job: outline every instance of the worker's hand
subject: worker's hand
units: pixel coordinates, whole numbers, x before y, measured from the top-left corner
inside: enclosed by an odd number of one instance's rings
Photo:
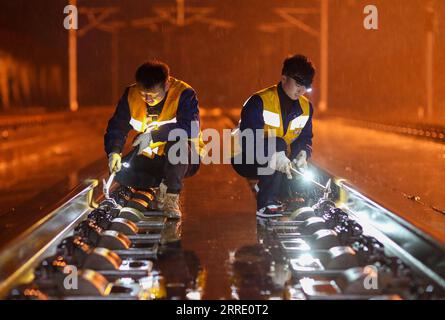
[[[143,150],[147,148],[150,144],[152,141],[152,136],[150,132],[145,132],[147,133],[140,134],[135,140],[133,144],[133,147],[139,146],[137,154],[139,155],[142,154]]]
[[[290,159],[286,156],[285,151],[280,151],[275,154],[276,156],[276,170],[286,174],[286,175],[288,179],[292,179],[291,167],[292,163]]]
[[[307,158],[307,153],[305,150],[301,150],[293,161],[292,161],[295,168],[302,172],[304,172],[308,169]]]
[[[117,153],[113,152],[114,153],[110,153],[108,157],[108,163],[110,172],[117,172],[121,170],[121,155]]]

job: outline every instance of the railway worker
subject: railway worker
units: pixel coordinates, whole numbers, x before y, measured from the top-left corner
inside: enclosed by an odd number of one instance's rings
[[[310,90],[315,73],[315,69],[311,61],[303,55],[293,55],[284,60],[280,82],[277,84],[257,92],[246,101],[241,111],[241,118],[237,129],[232,132],[236,146],[233,150],[231,161],[233,167],[238,174],[248,178],[259,179],[257,186],[257,216],[264,218],[281,216],[283,212],[283,205],[278,199],[281,190],[288,180],[292,178],[291,167],[304,172],[307,168],[307,160],[311,157],[312,147],[312,125],[313,107],[304,94]],[[245,138],[240,139],[241,135],[250,129],[261,134],[254,136],[254,142],[248,142]],[[258,158],[257,148],[271,159],[276,159],[265,164],[260,162]],[[258,168],[267,167],[272,168],[267,174],[259,174]],[[249,154],[254,152],[253,161],[248,162]]]
[[[105,151],[108,157],[109,172],[116,172],[116,180],[122,185],[144,190],[155,187],[157,208],[163,211],[166,216],[172,218],[181,218],[181,212],[178,199],[183,186],[183,179],[194,175],[199,169],[200,155],[203,145],[199,128],[199,109],[197,96],[193,88],[183,81],[173,78],[169,73],[169,68],[166,64],[156,60],[152,60],[143,64],[136,70],[135,77],[136,83],[127,87],[119,101],[112,117],[109,121],[104,138]],[[176,143],[182,143],[186,151],[186,161],[171,161],[169,151]],[[133,144],[134,150],[122,159],[122,152],[130,130],[134,130],[139,134]],[[169,141],[169,134],[175,129],[182,129],[186,138],[178,138],[174,141]]]

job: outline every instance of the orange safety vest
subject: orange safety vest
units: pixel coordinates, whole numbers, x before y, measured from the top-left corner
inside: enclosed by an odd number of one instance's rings
[[[254,94],[259,96],[262,99],[263,105],[264,133],[266,138],[270,134],[276,137],[282,138],[288,146],[299,137],[300,134],[309,119],[310,111],[310,104],[308,99],[303,95],[299,97],[299,103],[302,110],[302,114],[289,122],[285,135],[284,124],[282,117],[280,101],[277,89],[277,85],[273,85]],[[240,138],[240,132],[239,128],[232,131],[233,142],[232,155],[235,156],[241,153]]]
[[[160,115],[157,119],[153,119],[147,115],[147,107],[140,95],[139,90],[135,84],[130,86],[128,94],[128,102],[131,116],[130,123],[134,130],[143,133],[148,129],[151,130],[156,130],[165,123],[176,123],[176,115],[179,104],[180,97],[183,91],[191,87],[190,85],[180,80],[170,77],[169,81],[170,85],[164,105]],[[148,148],[143,151],[143,154],[148,157],[152,158],[156,155],[162,156],[165,152],[165,146],[168,141],[161,141],[154,143],[152,142]],[[202,151],[205,145],[202,139],[202,134],[200,131],[199,138],[189,139],[200,154],[202,154]]]

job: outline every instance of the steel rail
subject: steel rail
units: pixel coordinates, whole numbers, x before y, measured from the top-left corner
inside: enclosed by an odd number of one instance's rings
[[[332,179],[334,182],[332,187],[334,200],[338,207],[342,209],[361,225],[366,233],[374,237],[384,244],[386,249],[399,258],[418,272],[431,279],[445,291],[445,244],[433,237],[423,230],[403,218],[400,213],[389,210],[377,200],[366,195],[350,182],[344,179],[339,178],[328,171],[322,168],[314,161],[312,161],[314,170],[316,169],[318,178],[322,183]]]
[[[48,214],[16,238],[4,249],[0,253],[0,298],[4,298],[14,286],[32,279],[33,269],[39,263],[55,249],[59,241],[68,235],[82,219],[84,219],[93,209],[92,205],[94,188],[98,185],[98,180],[88,180],[79,185],[71,192],[73,196],[60,206]]]
[[[445,291],[445,246],[441,243],[405,220],[398,215],[388,210],[382,206],[376,201],[369,198],[360,192],[351,183],[344,181],[339,181],[336,185],[340,188],[341,200],[340,208],[344,210],[353,218],[359,222],[366,234],[373,236],[384,244],[387,249],[393,254],[412,267],[434,281]]]
[[[373,236],[383,243],[388,251],[412,267],[423,276],[428,278],[445,290],[445,245],[404,219],[398,214],[387,209],[376,201],[365,195],[349,182],[339,179],[315,164],[320,182],[325,182],[331,179],[335,182],[332,187],[335,199],[341,208],[345,211],[362,226],[366,234]],[[0,298],[4,298],[14,286],[32,280],[33,269],[43,259],[54,251],[59,241],[71,233],[77,224],[81,221],[94,209],[93,198],[93,191],[98,185],[98,180],[88,180],[72,191],[73,196],[60,206],[49,213],[10,243],[0,254]]]

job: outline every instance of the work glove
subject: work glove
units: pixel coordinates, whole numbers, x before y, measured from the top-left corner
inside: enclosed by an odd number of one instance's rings
[[[119,172],[121,169],[121,155],[115,152],[113,152],[109,154],[108,159],[108,164],[110,172]]]
[[[275,169],[280,172],[285,173],[288,179],[292,179],[291,166],[292,163],[290,159],[286,156],[285,151],[281,151],[276,153],[275,152],[276,161],[276,165]]]
[[[308,169],[307,158],[307,153],[305,150],[301,150],[292,162],[294,167],[299,170],[299,171],[304,172]]]
[[[147,133],[140,134],[135,140],[133,144],[133,147],[135,147],[139,146],[137,154],[139,155],[147,148],[148,148],[152,141],[152,136],[150,132],[145,132]]]

